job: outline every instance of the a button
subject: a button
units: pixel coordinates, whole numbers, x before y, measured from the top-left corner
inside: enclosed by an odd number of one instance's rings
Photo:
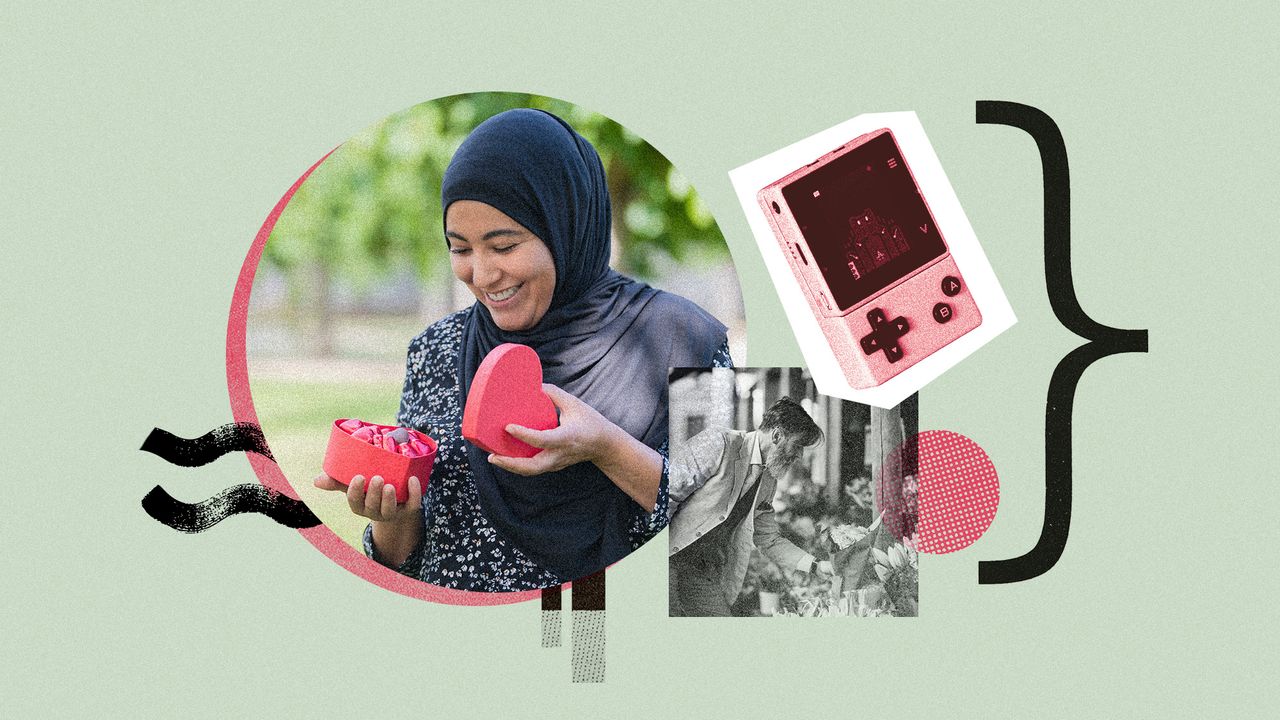
[[[726,520],[727,516],[723,515],[719,517],[719,520],[722,521]]]
[[[945,276],[941,283],[942,292],[948,297],[955,297],[960,291],[962,286],[960,280],[954,276]]]
[[[910,330],[910,324],[906,317],[899,316],[889,321],[883,309],[875,308],[867,313],[867,318],[871,328],[871,332],[860,339],[860,345],[866,355],[870,355],[877,351],[883,351],[887,360],[891,363],[901,360],[903,356],[903,351],[896,341]]]
[[[950,305],[943,302],[938,302],[933,309],[933,318],[939,323],[948,323],[953,317],[953,311]]]
[[[695,537],[700,537],[702,536],[702,532],[700,531],[696,532],[695,533]]]

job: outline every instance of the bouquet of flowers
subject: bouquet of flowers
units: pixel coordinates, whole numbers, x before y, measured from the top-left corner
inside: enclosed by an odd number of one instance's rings
[[[870,532],[869,528],[849,524],[828,528],[828,532],[830,540],[839,550],[843,550],[864,539]]]
[[[916,616],[918,612],[918,560],[914,536],[898,541],[878,519],[869,528],[849,523],[824,527],[819,534],[819,550],[827,550],[837,576],[830,582],[819,580],[789,590],[781,609],[774,616],[809,617],[835,615],[869,617],[880,616]]]
[[[918,555],[914,548],[914,542],[907,542],[891,544],[887,550],[873,549],[874,571],[882,584],[892,609],[892,615],[913,617],[918,614]]]

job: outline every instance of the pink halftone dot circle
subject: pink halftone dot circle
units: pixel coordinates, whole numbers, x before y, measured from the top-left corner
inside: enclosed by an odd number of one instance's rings
[[[917,434],[918,454],[918,497],[919,511],[917,547],[921,553],[944,554],[967,548],[983,535],[994,519],[999,502],[999,484],[996,470],[984,450],[972,440],[955,432],[936,430]]]
[[[918,523],[918,484],[916,472],[917,458],[917,437],[913,436],[900,444],[885,456],[875,479],[874,488],[875,503],[882,517],[885,529],[900,540],[912,537],[915,533]]]

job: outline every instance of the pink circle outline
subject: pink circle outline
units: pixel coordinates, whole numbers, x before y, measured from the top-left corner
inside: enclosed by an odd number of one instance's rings
[[[299,533],[311,544],[348,571],[378,586],[410,597],[453,605],[485,606],[510,604],[541,598],[541,590],[500,593],[471,592],[445,588],[409,578],[372,560],[343,541],[324,524],[301,529]],[[249,299],[256,270],[267,240],[279,217],[296,191],[312,172],[331,155],[331,150],[303,174],[276,204],[255,237],[243,264],[235,286],[228,323],[226,356],[228,389],[233,417],[236,422],[259,423],[253,403],[248,378],[245,337]],[[264,486],[296,499],[296,494],[276,463],[255,453],[246,453],[257,477]]]

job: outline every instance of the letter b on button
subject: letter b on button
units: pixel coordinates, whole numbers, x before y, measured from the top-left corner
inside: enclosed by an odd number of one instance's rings
[[[953,317],[953,312],[951,306],[946,303],[938,302],[933,309],[933,316],[936,321],[941,324],[949,322]]]

